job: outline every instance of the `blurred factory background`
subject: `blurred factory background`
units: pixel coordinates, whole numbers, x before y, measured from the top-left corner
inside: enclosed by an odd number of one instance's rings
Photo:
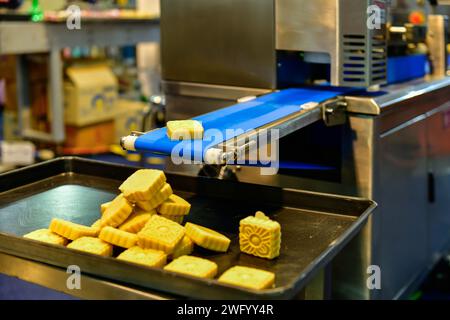
[[[147,130],[163,121],[163,112],[151,103],[151,97],[160,95],[159,12],[159,0],[123,1],[31,1],[8,1],[0,11],[2,45],[0,49],[0,138],[2,147],[0,157],[0,172],[62,155],[78,155],[127,162],[127,156],[134,163],[140,156],[124,154],[118,144],[120,137],[135,131]],[[66,8],[74,4],[81,9],[82,29],[69,32],[66,26]],[[35,26],[28,22],[30,15],[37,21]],[[43,28],[43,21],[54,24],[48,28]],[[159,159],[151,159],[152,163],[159,164]]]

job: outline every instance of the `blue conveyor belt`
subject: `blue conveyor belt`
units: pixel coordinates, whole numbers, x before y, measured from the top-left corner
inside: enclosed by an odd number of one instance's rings
[[[238,134],[232,135],[226,135],[229,129],[248,131],[261,127],[302,110],[300,106],[310,102],[320,103],[327,100],[342,94],[347,93],[350,89],[340,88],[299,88],[294,89],[287,89],[262,96],[253,100],[224,108],[193,118],[201,122],[205,130],[205,135],[203,140],[183,141],[171,141],[167,136],[167,132],[166,128],[161,128],[147,133],[139,137],[135,142],[135,149],[138,151],[171,154],[173,149],[176,147],[190,153],[190,155],[180,153],[180,156],[199,159],[199,157],[203,158],[204,153],[210,148],[229,139],[233,138]],[[215,129],[211,136],[207,134],[209,129]],[[218,135],[215,133],[222,133]]]

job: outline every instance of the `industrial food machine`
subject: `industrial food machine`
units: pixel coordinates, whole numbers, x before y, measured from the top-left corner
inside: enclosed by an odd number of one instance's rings
[[[251,108],[255,118],[260,118],[268,102],[274,105],[298,105],[298,110],[278,116],[273,112],[271,120],[255,125],[256,129],[279,129],[280,168],[277,175],[261,176],[258,168],[246,166],[225,166],[232,174],[224,175],[224,170],[211,171],[241,181],[374,199],[380,205],[365,228],[332,262],[332,268],[321,273],[321,277],[331,279],[330,296],[336,298],[389,299],[406,297],[447,249],[450,238],[450,82],[447,65],[448,22],[446,16],[435,14],[449,1],[431,1],[432,8],[423,1],[348,0],[189,0],[161,0],[161,21],[163,86],[168,120],[185,119],[195,116],[200,120],[207,120],[209,115],[224,116],[224,111]],[[157,130],[146,134],[136,133],[122,140],[124,147],[131,150],[165,152],[160,148],[164,134]],[[380,287],[368,287],[367,280],[374,270],[374,266],[379,267],[381,278]],[[182,170],[197,174],[200,166],[173,166],[172,170]],[[223,165],[237,155],[221,153],[217,163]],[[419,21],[409,14],[420,8]],[[292,92],[294,98],[286,102],[284,93]],[[227,145],[227,141],[222,141],[217,146]],[[240,140],[245,134],[231,138]]]
[[[214,279],[206,280],[172,274],[164,270],[137,266],[109,257],[100,257],[22,238],[27,232],[48,226],[49,219],[56,216],[87,225],[98,219],[98,205],[116,195],[118,185],[137,168],[74,158],[62,158],[0,175],[0,272],[84,298],[210,298],[299,299],[334,298],[385,299],[406,297],[447,248],[450,223],[449,203],[450,80],[447,76],[446,19],[441,15],[424,15],[425,20],[412,24],[404,17],[408,1],[359,0],[161,0],[161,21],[163,88],[165,105],[168,120],[196,117],[205,127],[225,134],[228,129],[244,129],[214,141],[182,141],[188,152],[181,155],[199,162],[187,165],[168,164],[167,177],[175,192],[192,203],[192,211],[187,219],[222,232],[233,240],[228,253],[206,256],[219,264],[219,274],[231,265],[247,265],[273,271],[277,276],[276,288],[258,291],[220,284]],[[237,228],[239,220],[260,209],[281,223],[283,229],[281,256],[272,262],[240,253]],[[251,137],[277,131],[279,174],[261,175],[260,163],[236,165],[235,160],[248,155],[252,147]],[[131,151],[171,154],[181,142],[168,140],[165,127],[145,133],[137,132],[122,139],[122,146]],[[75,291],[66,288],[67,266],[74,263],[83,271],[83,289]],[[367,285],[374,270],[381,276],[381,281]],[[375,201],[380,204],[374,215]]]

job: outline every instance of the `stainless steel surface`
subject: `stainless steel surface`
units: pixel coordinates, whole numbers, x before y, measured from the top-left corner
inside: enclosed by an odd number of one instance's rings
[[[345,99],[347,103],[347,111],[349,112],[361,114],[374,115],[379,115],[381,112],[380,106],[378,104],[375,98],[362,97],[354,96],[346,96]]]
[[[382,269],[382,279],[383,287],[381,292],[373,292],[380,298],[394,298],[400,290],[420,273],[428,265],[428,212],[426,124],[425,117],[418,117],[407,125],[379,138],[379,151],[377,160],[380,164],[375,185],[374,198],[382,203],[378,212],[382,219],[381,232],[378,256],[374,257],[373,263],[380,265]]]
[[[82,273],[81,280],[81,288],[70,290],[66,285],[69,274],[64,269],[51,266],[0,252],[0,273],[39,285],[83,299],[133,300],[142,299],[161,300],[172,299],[175,297],[166,295],[162,293],[153,293],[137,288],[126,286],[90,276]]]
[[[377,179],[376,172],[378,164],[375,160],[377,150],[375,146],[377,139],[377,123],[374,117],[363,115],[351,114],[343,134],[342,155],[342,177],[337,192],[344,194],[352,194],[373,199],[374,183]],[[379,229],[381,221],[380,210],[377,210],[357,237],[351,241],[348,247],[338,255],[333,264],[333,280],[332,293],[333,297],[345,299],[370,299],[370,292],[367,288],[367,267],[372,264],[374,253],[379,252],[378,241],[371,240],[380,236]]]
[[[207,0],[163,0],[161,4],[162,60],[163,79],[170,81],[199,83],[269,89],[277,89],[278,82],[277,50],[304,52],[315,57],[328,54],[331,65],[331,83],[335,85],[368,87],[386,82],[386,20],[382,17],[380,25],[373,28],[366,27],[369,19],[368,7],[376,5],[383,13],[388,9],[385,0],[258,0],[222,0],[212,3]]]
[[[446,76],[447,72],[447,67],[448,56],[447,47],[448,41],[447,36],[449,24],[448,17],[443,15],[428,15],[428,22],[427,45],[428,45],[432,74],[435,76]]]
[[[427,77],[429,78],[418,79],[403,83],[394,85],[390,85],[382,88],[380,96],[372,98],[352,96],[346,96],[345,99],[348,104],[347,110],[350,112],[371,115],[379,115],[388,110],[392,106],[429,93],[442,89],[448,88],[450,85],[450,77]]]
[[[329,279],[326,278],[330,276],[330,272],[329,268],[323,268],[318,274],[311,282],[309,286],[306,289],[304,293],[304,300],[324,300],[330,298],[329,291],[327,287],[329,283]]]
[[[449,102],[427,114],[427,138],[428,144],[427,148],[428,160],[428,172],[432,189],[429,201],[428,217],[429,223],[428,227],[429,241],[429,253],[431,261],[435,261],[444,254],[449,244],[449,239],[442,235],[446,235],[450,229],[450,216],[449,212],[450,204],[450,116],[450,102]]]
[[[81,281],[81,289],[69,290],[66,284],[67,279],[70,275],[64,269],[51,266],[0,252],[0,273],[29,282],[83,299],[104,300],[159,300],[180,299],[181,297],[167,295],[161,292],[150,292],[138,287],[134,288],[128,285],[124,285],[82,274]],[[313,278],[310,285],[295,298],[297,299],[321,299],[326,298],[326,287],[330,280],[326,278],[327,268],[320,270],[317,276]]]
[[[162,39],[161,47],[163,80],[177,81],[271,89],[276,88],[276,65],[274,23],[274,0],[222,0],[213,2],[208,0],[161,0],[161,31]]]
[[[296,1],[285,0],[276,1],[276,48],[280,50],[301,51],[325,53],[329,54],[332,65],[336,66],[338,63],[338,41],[337,37],[339,30],[339,0]],[[332,83],[338,82],[338,73],[332,69]]]
[[[391,299],[408,298],[407,294],[412,292],[448,247],[450,236],[447,231],[450,220],[448,189],[450,170],[450,149],[445,141],[450,141],[450,129],[446,126],[450,104],[439,105],[438,91],[431,88],[420,93],[429,105],[414,105],[413,110],[429,110],[410,119],[411,113],[404,113],[410,105],[406,96],[398,101],[393,100],[389,113],[374,118],[361,115],[350,115],[350,123],[353,134],[357,139],[350,144],[351,138],[345,138],[344,146],[353,146],[343,153],[355,162],[343,162],[343,169],[355,175],[355,191],[343,193],[372,198],[381,204],[362,233],[351,242],[345,251],[338,256],[333,270],[335,275],[334,291],[335,297],[350,298]],[[369,290],[364,283],[367,267],[374,264],[381,266],[382,290]],[[436,198],[434,202],[429,203],[428,174],[434,173]],[[401,119],[396,126],[387,131],[383,129],[390,120],[391,114]],[[351,179],[343,178],[342,184],[351,183]],[[361,277],[352,277],[358,270]]]
[[[342,193],[368,197],[381,204],[361,234],[350,243],[346,250],[338,256],[333,270],[335,275],[334,291],[335,297],[382,299],[408,298],[407,294],[416,288],[420,281],[446,249],[450,239],[448,232],[444,231],[450,220],[448,190],[450,163],[449,159],[450,151],[444,141],[450,141],[450,129],[445,129],[446,120],[449,104],[440,105],[439,88],[448,88],[448,81],[442,81],[409,95],[405,94],[385,102],[384,107],[389,106],[389,112],[375,117],[356,115],[350,115],[351,135],[344,139],[344,146],[353,146],[343,151],[343,156],[351,160],[343,163],[343,170],[350,173],[354,171],[354,184],[351,183],[351,175],[345,173],[342,183],[356,186],[349,194],[350,186]],[[367,277],[367,267],[374,264],[381,266],[382,290],[368,290],[364,281]],[[441,196],[429,205],[428,177],[430,170],[435,174],[435,192]],[[391,116],[398,118],[397,125],[385,132],[386,123],[391,123]],[[424,96],[419,105],[407,103],[413,100],[417,95]],[[430,150],[440,150],[439,155],[430,155]],[[350,136],[357,137],[351,144]],[[425,111],[421,114],[413,114],[421,110]],[[353,277],[359,273],[361,277]],[[427,101],[427,107],[423,101]]]
[[[193,97],[232,100],[236,101],[242,98],[250,96],[258,96],[272,92],[270,91],[272,90],[230,86],[206,84],[200,83],[179,82],[169,81],[162,81],[162,89],[166,94],[173,95],[177,95]]]
[[[371,29],[367,28],[369,19],[368,8],[376,4],[386,14],[387,6],[386,1],[360,0],[320,0],[312,1],[306,0],[302,1],[294,0],[276,0],[276,49],[281,50],[299,51],[328,54],[331,62],[331,83],[335,85],[368,87],[386,82],[387,53],[386,48],[386,19],[382,20],[379,27]]]
[[[259,96],[270,92],[272,90],[216,85],[197,83],[162,81],[162,89],[165,94],[166,106],[166,121],[190,118],[198,115],[207,113],[223,107],[229,106],[237,103],[240,99],[251,96]]]
[[[232,105],[237,103],[237,100],[220,99],[197,97],[186,96],[180,95],[166,95],[166,105],[165,109],[166,113],[166,121],[175,120],[181,120],[188,119],[192,117],[207,113],[218,109]]]

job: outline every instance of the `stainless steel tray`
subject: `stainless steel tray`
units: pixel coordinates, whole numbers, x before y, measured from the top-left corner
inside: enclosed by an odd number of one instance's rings
[[[136,168],[70,157],[57,159],[0,175],[0,251],[17,256],[64,268],[70,265],[78,265],[83,273],[120,282],[191,298],[220,299],[287,299],[296,296],[320,268],[325,266],[363,226],[376,205],[374,201],[227,181],[166,173],[168,180],[176,192],[192,203],[192,210],[187,220],[221,231],[233,239],[228,253],[214,253],[196,247],[194,254],[215,261],[219,267],[219,275],[233,265],[244,265],[272,271],[276,273],[276,288],[267,290],[257,291],[222,284],[214,280],[206,280],[167,272],[161,269],[144,267],[115,259],[98,256],[23,238],[23,234],[39,228],[46,228],[53,216],[84,224],[90,224],[99,218],[99,205],[117,195],[117,188]],[[238,239],[239,220],[259,210],[264,211],[282,224],[282,245],[280,258],[270,261],[240,253]]]

